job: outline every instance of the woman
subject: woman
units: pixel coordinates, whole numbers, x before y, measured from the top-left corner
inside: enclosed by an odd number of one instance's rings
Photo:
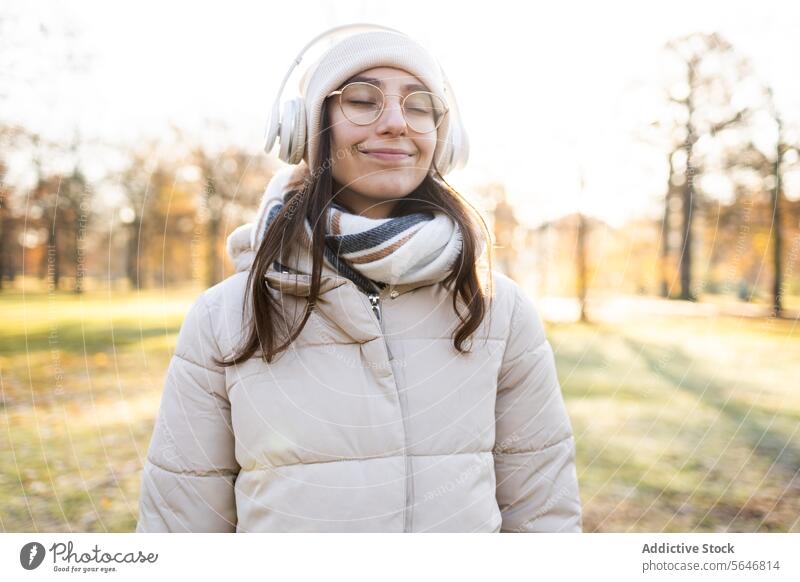
[[[552,350],[532,302],[512,280],[496,272],[483,282],[478,262],[486,246],[478,215],[443,181],[439,167],[453,134],[448,132],[452,101],[437,63],[422,47],[404,35],[384,30],[352,35],[329,49],[301,80],[301,92],[309,138],[299,166],[278,171],[269,184],[255,222],[237,228],[228,239],[228,251],[238,272],[203,293],[191,307],[181,328],[143,474],[138,531],[173,531],[574,532],[581,531],[581,509],[574,462],[574,438],[558,383]]]

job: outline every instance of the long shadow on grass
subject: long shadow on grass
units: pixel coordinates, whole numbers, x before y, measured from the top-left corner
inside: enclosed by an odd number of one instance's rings
[[[617,334],[628,344],[632,352],[638,354],[651,371],[665,379],[678,389],[689,392],[705,404],[718,410],[739,427],[737,438],[741,438],[758,454],[773,463],[791,479],[795,477],[800,467],[800,450],[791,444],[788,436],[768,427],[769,418],[763,419],[766,414],[753,407],[737,402],[733,396],[726,401],[725,392],[719,383],[708,377],[694,371],[688,375],[684,372],[695,365],[696,357],[692,357],[677,346],[669,346],[670,358],[667,366],[663,361],[664,347],[656,347],[648,345],[621,334]]]
[[[0,338],[0,355],[12,355],[57,349],[65,352],[80,353],[92,353],[109,349],[112,345],[118,347],[129,346],[154,337],[172,336],[178,333],[180,326],[164,326],[136,327],[123,325],[113,328],[92,326],[76,322],[57,326],[53,333],[35,333],[27,336],[20,334]]]

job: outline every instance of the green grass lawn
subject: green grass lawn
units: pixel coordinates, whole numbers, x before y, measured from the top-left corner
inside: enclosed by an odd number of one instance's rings
[[[800,328],[796,321],[760,320],[727,317],[703,318],[652,317],[627,324],[573,324],[549,326],[548,331],[556,354],[560,378],[577,438],[578,472],[585,514],[584,531],[745,531],[800,531]]]
[[[576,437],[585,531],[800,531],[800,343],[797,322],[720,317],[709,318],[647,317],[630,323],[560,324],[547,326]],[[163,378],[182,318],[200,289],[130,293],[91,292],[83,296],[9,293],[0,294],[0,406],[0,508],[1,531],[133,531],[137,518],[140,475],[163,385]]]
[[[0,345],[1,398],[0,427],[3,445],[0,454],[0,529],[7,531],[133,531],[137,519],[140,472],[146,453],[163,386],[164,375],[184,313],[201,290],[188,289],[134,293],[88,293],[80,298],[67,294],[54,295],[10,293],[0,296],[0,317],[3,323]]]

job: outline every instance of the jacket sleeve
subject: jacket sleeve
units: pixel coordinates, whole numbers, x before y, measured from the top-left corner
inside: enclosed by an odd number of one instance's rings
[[[175,350],[168,367],[162,397],[142,475],[137,532],[231,532],[236,530],[237,519],[234,491],[234,483],[240,468],[234,456],[234,438],[231,426],[231,407],[227,396],[224,371],[212,362],[212,356],[221,357],[212,328],[205,293],[191,306],[180,329]]]
[[[499,375],[495,414],[496,423],[494,459],[497,482],[496,497],[502,516],[501,532],[582,532],[581,504],[575,465],[575,440],[558,381],[552,347],[546,338],[543,323],[533,303],[515,282],[516,298],[507,342]]]

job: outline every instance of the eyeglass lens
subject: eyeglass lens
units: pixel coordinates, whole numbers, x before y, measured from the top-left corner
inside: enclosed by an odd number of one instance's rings
[[[378,119],[384,104],[384,95],[376,86],[366,83],[356,83],[348,84],[343,90],[340,101],[343,113],[352,122],[359,125],[369,125]],[[403,105],[403,113],[407,124],[416,132],[423,133],[435,130],[441,122],[445,111],[445,105],[441,98],[430,92],[419,91],[409,94],[405,99]]]

